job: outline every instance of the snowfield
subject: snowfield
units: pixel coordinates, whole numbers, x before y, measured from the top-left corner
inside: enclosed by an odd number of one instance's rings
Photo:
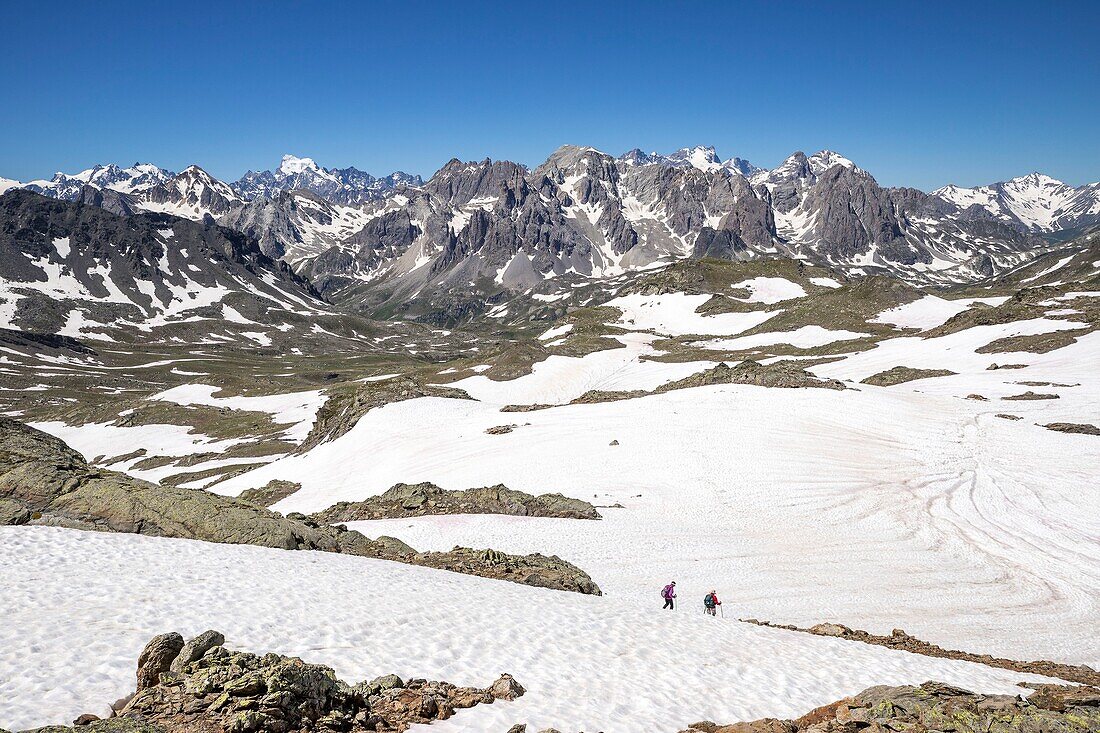
[[[704,617],[691,605],[671,613],[615,599],[582,596],[364,558],[41,527],[0,528],[6,561],[0,567],[0,584],[9,600],[0,632],[0,725],[14,729],[69,721],[85,711],[106,715],[108,704],[133,690],[137,655],[152,635],[174,629],[189,637],[211,627],[224,632],[230,648],[288,654],[332,666],[344,681],[354,682],[385,673],[441,679],[464,685],[485,685],[507,670],[529,690],[517,702],[478,706],[418,731],[500,731],[524,721],[536,730],[671,731],[700,718],[726,720],[792,716],[875,684],[916,684],[931,678],[986,692],[1017,694],[1017,681],[1042,679],[964,662],[933,659],[871,646]]]
[[[712,588],[735,600],[740,615],[808,626],[827,619],[886,633],[894,627],[955,648],[1019,657],[1095,663],[1100,653],[1094,630],[1100,609],[1100,495],[1091,489],[1100,460],[1100,442],[1089,436],[1065,435],[993,415],[1025,403],[992,404],[883,388],[844,391],[725,386],[700,388],[611,403],[563,406],[529,413],[499,413],[495,404],[434,398],[392,404],[367,414],[349,433],[304,455],[288,456],[212,488],[231,495],[277,478],[303,483],[303,489],[274,506],[278,511],[312,511],[381,493],[397,482],[431,481],[451,490],[503,483],[533,493],[556,491],[602,504],[622,503],[625,509],[605,509],[602,522],[556,521],[490,516],[428,518],[370,523],[357,527],[369,535],[391,534],[423,549],[447,549],[456,544],[493,547],[510,552],[553,552],[585,568],[610,597],[632,599],[640,609],[652,604],[662,584],[676,578],[693,604]],[[486,427],[519,422],[511,434],[487,435]]]
[[[667,382],[684,378],[713,366],[715,362],[668,363],[641,359],[657,352],[650,344],[657,338],[651,334],[638,333],[616,337],[625,347],[594,352],[583,357],[553,356],[534,365],[532,373],[513,380],[498,381],[479,375],[454,382],[448,386],[463,389],[476,400],[501,404],[558,404],[568,402],[591,390],[612,390],[653,389]]]
[[[456,545],[558,555],[586,570],[605,592],[602,598],[552,591],[363,558],[34,527],[0,528],[6,621],[0,628],[0,727],[42,725],[97,711],[133,688],[136,655],[153,634],[175,629],[186,635],[217,627],[235,648],[285,653],[332,666],[349,683],[390,672],[480,686],[509,671],[530,691],[516,703],[476,707],[431,730],[503,731],[517,722],[569,731],[671,731],[700,718],[728,721],[796,715],[869,686],[939,680],[983,692],[1018,693],[1023,674],[737,622],[746,617],[806,626],[830,620],[881,634],[896,628],[951,649],[1100,667],[1100,438],[1045,430],[1047,422],[1100,423],[1100,334],[1084,323],[1047,317],[972,328],[936,338],[901,336],[808,368],[815,374],[846,381],[848,390],[715,385],[598,404],[567,404],[589,390],[648,390],[715,365],[712,361],[653,362],[659,335],[696,335],[717,348],[821,345],[865,335],[815,326],[742,336],[781,310],[703,316],[694,311],[709,295],[620,296],[622,347],[576,357],[552,356],[518,379],[496,382],[480,373],[453,383],[475,399],[419,398],[371,409],[345,435],[303,453],[286,455],[210,488],[230,496],[279,478],[303,486],[272,508],[307,513],[380,494],[396,483],[430,481],[450,490],[502,484],[531,493],[560,492],[601,506],[601,522],[477,514],[350,523],[369,536],[392,535],[422,550],[446,550]],[[140,444],[156,454],[226,448],[179,426],[70,425],[42,423],[87,456],[127,454]],[[223,398],[212,385],[189,384],[155,394],[151,399],[267,412],[297,440],[304,438],[325,398],[322,392]],[[957,314],[964,304],[930,296],[880,314],[876,321],[926,330]],[[978,353],[998,338],[1076,330],[1076,343],[1045,353]],[[860,384],[861,379],[896,366],[956,372],[884,388]],[[700,601],[713,588],[724,603],[725,618],[704,618]],[[679,608],[663,613],[658,590],[677,580]],[[764,281],[751,290],[756,297],[790,295],[783,285]],[[532,412],[500,412],[506,404],[554,405]],[[1057,399],[1008,400],[1031,390]],[[567,334],[561,326],[543,332],[545,340]]]
[[[695,312],[698,308],[710,299],[710,295],[687,295],[679,292],[653,296],[635,294],[619,297],[609,301],[605,305],[621,309],[623,317],[613,325],[633,330],[651,330],[660,334],[672,336],[693,334],[710,335],[734,335],[755,327],[782,312],[781,310],[705,315]]]
[[[202,405],[240,410],[268,412],[276,424],[290,424],[285,434],[288,440],[301,443],[308,436],[318,411],[327,398],[319,391],[308,391],[293,393],[258,396],[235,396],[219,397],[214,394],[220,391],[218,387],[201,384],[189,384],[178,386],[152,396],[148,399],[164,401],[182,405]]]

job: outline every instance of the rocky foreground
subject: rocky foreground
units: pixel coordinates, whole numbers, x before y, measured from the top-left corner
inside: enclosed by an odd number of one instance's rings
[[[90,467],[81,455],[61,440],[0,415],[0,525],[51,525],[71,528],[189,539],[228,544],[248,544],[287,550],[316,550],[396,561],[552,589],[599,595],[601,590],[586,572],[557,557],[538,554],[511,555],[490,549],[457,548],[448,552],[419,552],[396,538],[381,537],[373,539],[341,525],[331,526],[300,514],[283,515],[249,502],[196,489],[186,489],[149,483],[118,472]]]
[[[1043,685],[1027,699],[1018,696],[977,694],[937,682],[926,682],[918,686],[872,687],[856,695],[816,709],[795,720],[764,719],[722,726],[708,721],[692,723],[682,733],[884,733],[888,731],[922,733],[1094,733],[1100,730],[1100,688]]]
[[[331,668],[276,654],[259,655],[225,649],[223,634],[210,630],[186,642],[177,632],[155,636],[138,657],[136,692],[111,706],[116,715],[104,720],[87,713],[73,722],[78,727],[53,726],[37,729],[34,733],[60,733],[77,730],[101,733],[243,733],[336,732],[345,733],[405,731],[411,726],[450,718],[458,710],[501,700],[511,701],[523,695],[526,690],[507,673],[485,689],[454,686],[448,683],[421,679],[405,681],[391,674],[351,686],[339,680]]]

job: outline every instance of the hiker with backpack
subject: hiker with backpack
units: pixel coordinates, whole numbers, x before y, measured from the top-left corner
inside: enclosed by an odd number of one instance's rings
[[[722,605],[718,599],[714,590],[712,590],[704,599],[704,612],[712,616],[715,616],[717,611],[717,607]]]
[[[673,580],[670,584],[666,585],[662,591],[662,596],[664,599],[664,604],[663,609],[667,609],[674,610],[675,588],[676,584]]]

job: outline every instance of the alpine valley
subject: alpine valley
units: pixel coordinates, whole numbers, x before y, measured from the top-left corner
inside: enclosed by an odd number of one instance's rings
[[[1074,187],[1037,173],[973,188],[888,188],[839,152],[795,153],[770,169],[699,146],[665,154],[562,146],[540,164],[451,160],[428,179],[398,171],[381,176],[286,155],[277,168],[222,182],[195,164],[178,173],[153,164],[107,165],[29,182],[0,179],[0,727],[108,733],[470,731],[845,733],[894,731],[1084,733],[1100,728],[1100,182]],[[672,611],[658,594],[676,580]]]

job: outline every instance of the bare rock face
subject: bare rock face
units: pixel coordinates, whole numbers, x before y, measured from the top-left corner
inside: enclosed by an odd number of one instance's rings
[[[149,642],[139,659],[137,691],[113,719],[101,721],[90,715],[80,717],[80,728],[53,727],[41,729],[41,733],[79,730],[91,733],[262,733],[321,732],[364,733],[368,731],[401,732],[415,725],[451,718],[457,710],[502,700],[513,701],[526,691],[507,673],[487,688],[465,688],[442,682],[417,679],[404,682],[394,674],[351,686],[339,680],[331,668],[276,654],[259,655],[229,650],[222,646],[223,634],[209,631],[185,643],[178,633],[161,634]]]
[[[1088,733],[1100,729],[1100,689],[1045,685],[1026,700],[1018,696],[977,694],[939,682],[926,682],[918,686],[872,687],[854,696],[818,708],[795,720],[765,719],[722,726],[708,721],[691,724],[683,733],[854,733],[858,731],[904,731],[972,733]]]

